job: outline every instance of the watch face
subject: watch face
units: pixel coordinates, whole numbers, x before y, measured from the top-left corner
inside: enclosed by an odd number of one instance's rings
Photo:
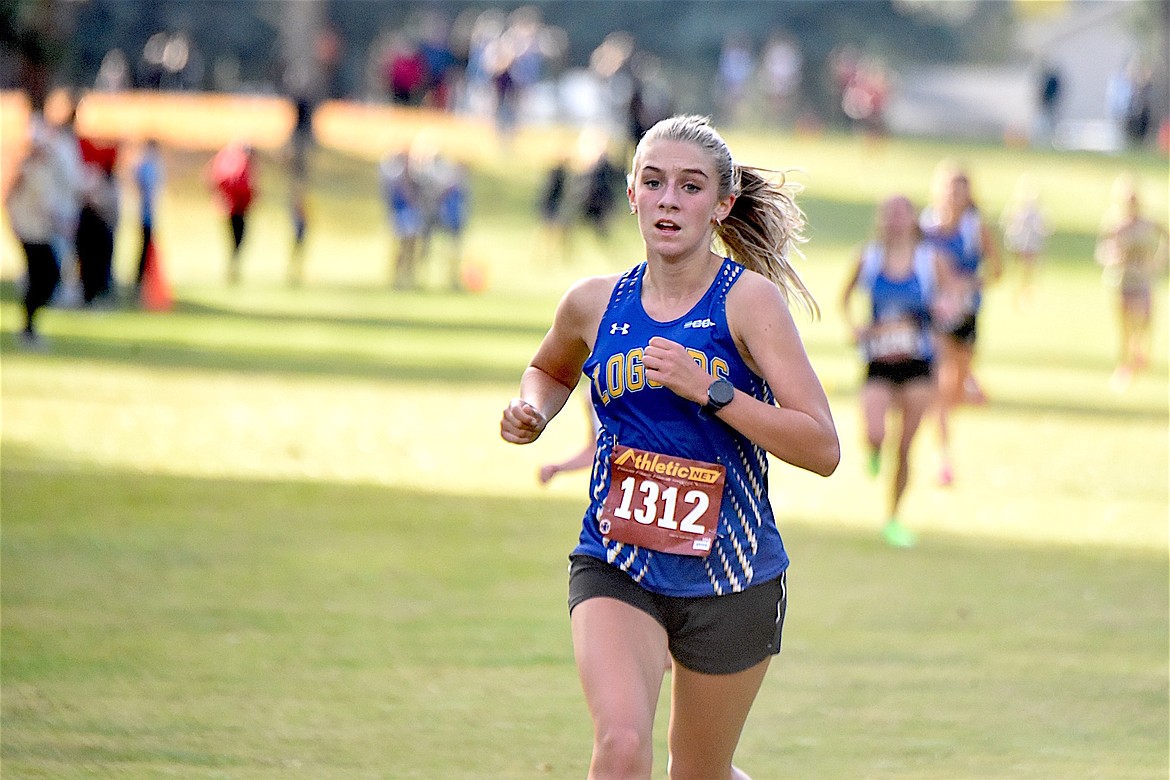
[[[713,381],[708,390],[709,401],[714,405],[723,406],[730,403],[734,397],[734,387],[731,382],[725,379]]]

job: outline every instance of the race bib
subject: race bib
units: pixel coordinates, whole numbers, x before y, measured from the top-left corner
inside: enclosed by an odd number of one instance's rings
[[[726,470],[722,465],[709,463],[617,445],[610,457],[610,482],[607,496],[598,518],[600,532],[609,539],[667,553],[703,557],[710,553],[717,531]]]
[[[871,328],[865,342],[866,353],[872,362],[902,362],[917,357],[920,334],[919,326],[912,320],[904,318],[876,324]]]

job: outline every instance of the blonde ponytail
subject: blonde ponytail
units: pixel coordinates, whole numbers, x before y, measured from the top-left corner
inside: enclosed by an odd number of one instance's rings
[[[804,235],[805,217],[793,198],[798,188],[787,183],[782,173],[751,167],[735,165],[737,197],[729,214],[716,229],[716,237],[734,260],[776,283],[791,303],[793,297],[811,317],[819,317],[819,306],[791,262],[791,252],[801,254],[798,245],[806,240]]]

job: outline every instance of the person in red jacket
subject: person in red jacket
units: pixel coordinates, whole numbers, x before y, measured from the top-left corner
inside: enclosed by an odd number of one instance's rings
[[[247,214],[256,195],[254,167],[254,148],[248,144],[232,143],[218,152],[210,163],[209,176],[210,183],[228,217],[233,245],[229,260],[228,279],[231,284],[239,282],[239,262],[240,250],[245,233]]]

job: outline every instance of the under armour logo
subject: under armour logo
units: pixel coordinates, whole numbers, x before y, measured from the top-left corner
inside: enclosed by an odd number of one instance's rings
[[[630,323],[622,323],[620,326],[616,323],[612,323],[610,329],[610,335],[628,335],[630,328]]]

